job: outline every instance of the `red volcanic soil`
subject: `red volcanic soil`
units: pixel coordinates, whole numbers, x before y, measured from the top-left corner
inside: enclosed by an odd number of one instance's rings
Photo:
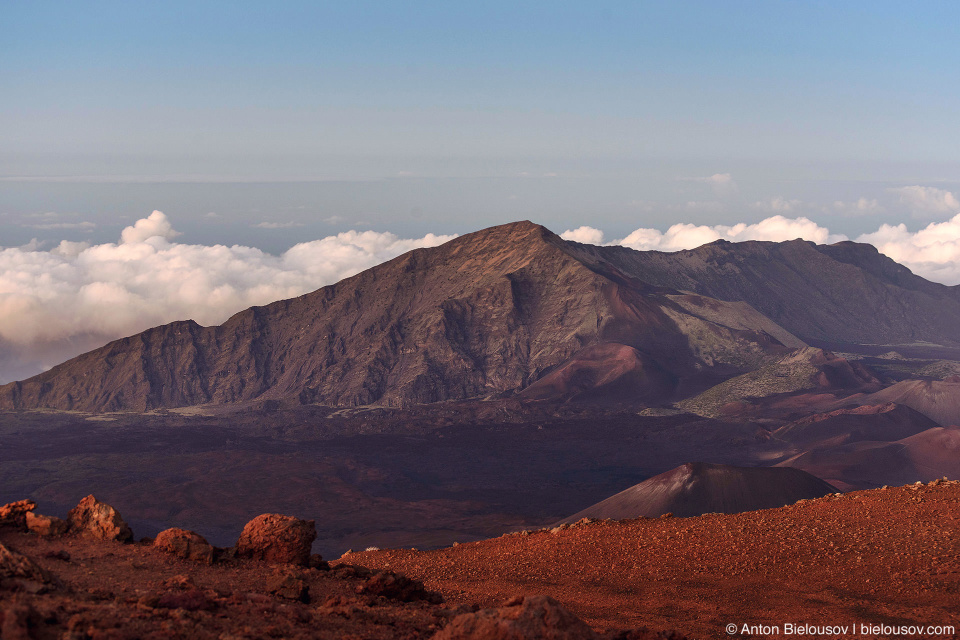
[[[140,639],[221,640],[246,638],[359,639],[429,638],[455,613],[449,608],[420,599],[409,602],[362,592],[370,582],[370,572],[361,568],[341,567],[331,571],[249,560],[221,560],[211,565],[176,558],[148,545],[91,540],[72,536],[50,539],[8,529],[0,529],[0,544],[25,556],[53,576],[44,586],[29,581],[21,587],[4,575],[5,566],[0,566],[0,637],[4,640],[41,640],[63,638],[74,640],[129,640]],[[289,575],[292,584],[285,594],[271,593]],[[297,597],[302,586],[307,587],[306,603]]]
[[[546,594],[554,597],[598,630],[646,625],[661,629],[672,628],[691,637],[722,638],[727,624],[782,625],[786,623],[826,625],[925,625],[952,625],[960,631],[960,612],[956,605],[960,588],[960,482],[935,481],[929,484],[834,495],[777,509],[729,515],[595,522],[502,537],[434,551],[396,550],[345,554],[340,561],[400,571],[441,592],[449,602],[492,604],[514,594]],[[883,637],[883,633],[854,634],[858,637]],[[959,637],[951,632],[935,637]]]

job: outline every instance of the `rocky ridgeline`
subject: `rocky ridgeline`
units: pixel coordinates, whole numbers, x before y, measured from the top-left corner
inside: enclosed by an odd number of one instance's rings
[[[119,545],[103,555],[117,557],[121,548],[149,548],[186,562],[186,573],[159,581],[159,588],[143,592],[123,609],[120,596],[109,598],[100,591],[81,593],[75,581],[62,580],[36,560],[0,541],[0,636],[5,640],[27,640],[51,637],[75,638],[194,637],[262,637],[279,633],[285,637],[342,637],[349,621],[356,618],[369,626],[371,617],[364,609],[383,602],[399,608],[413,606],[436,622],[418,630],[404,629],[408,622],[402,609],[393,609],[394,620],[384,613],[372,619],[380,626],[376,637],[434,638],[441,640],[548,638],[558,640],[641,640],[657,638],[681,640],[682,636],[641,630],[598,634],[556,600],[546,596],[516,596],[497,608],[481,609],[473,604],[444,609],[441,595],[426,589],[422,583],[390,570],[373,570],[345,563],[332,567],[310,549],[316,537],[315,522],[279,514],[262,514],[246,524],[234,548],[217,548],[193,531],[173,527],[135,543],[133,533],[117,510],[89,495],[70,511],[66,520],[35,513],[37,503],[26,499],[0,507],[0,531],[20,535],[20,544],[38,546],[30,540],[90,546]],[[244,599],[220,590],[198,588],[200,571],[218,571],[217,565],[224,565],[219,576],[225,580],[248,565],[255,569],[270,564],[273,573],[263,573],[261,588],[267,597],[247,593]],[[314,598],[311,589],[321,575],[335,581],[351,581],[353,595]],[[75,564],[67,550],[52,548],[38,557],[65,567]],[[218,625],[226,618],[243,627],[241,634],[224,633]],[[285,612],[285,627],[281,627],[261,611]],[[99,566],[107,581],[123,581],[109,566]],[[177,633],[170,632],[169,615],[174,615],[182,626]],[[143,621],[144,611],[160,616],[162,621]],[[335,620],[327,634],[318,619]],[[99,625],[105,625],[112,632],[101,635]],[[364,638],[369,630],[347,634]],[[263,630],[255,629],[258,623],[271,623]]]

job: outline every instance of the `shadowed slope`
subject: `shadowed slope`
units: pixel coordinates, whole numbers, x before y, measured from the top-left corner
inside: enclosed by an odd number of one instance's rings
[[[578,245],[585,251],[650,284],[696,293],[723,300],[743,301],[801,339],[857,343],[908,343],[924,341],[953,346],[960,345],[960,286],[947,286],[927,281],[879,252],[872,245],[850,242],[820,246],[800,239],[782,243],[754,241],[735,243],[720,240],[691,250],[668,253],[652,251],[641,252],[622,247],[597,247]]]
[[[794,469],[770,467],[747,467],[702,463],[689,463],[653,477],[564,519],[560,523],[572,523],[584,518],[631,519],[641,517],[656,517],[668,513],[681,517],[697,516],[706,513],[735,513],[780,507],[800,500],[820,497],[838,491],[835,487],[807,473]]]

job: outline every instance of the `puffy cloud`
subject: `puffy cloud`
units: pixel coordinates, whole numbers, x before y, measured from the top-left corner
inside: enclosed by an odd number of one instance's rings
[[[890,192],[898,195],[900,203],[906,206],[915,217],[929,217],[957,213],[960,209],[960,202],[952,192],[937,188],[915,185],[889,189]]]
[[[781,241],[799,238],[819,243],[829,243],[846,239],[846,236],[830,234],[829,230],[804,217],[792,219],[777,215],[753,224],[740,223],[732,226],[721,225],[711,226],[682,223],[673,225],[665,233],[655,229],[643,228],[637,229],[626,237],[613,243],[640,250],[674,251],[694,248],[721,239],[735,242],[751,240]]]
[[[565,240],[586,244],[598,245],[602,244],[604,235],[601,230],[588,226],[582,226],[576,229],[567,230],[559,235]]]
[[[293,246],[279,257],[249,246],[195,245],[171,242],[178,235],[163,212],[156,212],[121,231],[121,242],[96,245],[65,241],[49,251],[39,250],[38,244],[0,250],[0,382],[25,376],[108,341],[178,319],[191,318],[204,325],[220,323],[238,310],[305,293],[349,276],[415,248],[438,245],[455,237],[430,234],[418,239],[404,239],[388,233],[350,231]]]
[[[173,229],[165,214],[155,210],[146,218],[138,220],[133,226],[126,227],[121,234],[121,244],[134,244],[144,242],[153,238],[165,240],[170,240],[181,234]]]
[[[875,232],[858,236],[857,241],[873,244],[882,253],[908,267],[915,273],[928,279],[949,284],[960,284],[960,213],[947,221],[931,224],[916,232],[910,232],[905,224],[893,225],[884,224]]]

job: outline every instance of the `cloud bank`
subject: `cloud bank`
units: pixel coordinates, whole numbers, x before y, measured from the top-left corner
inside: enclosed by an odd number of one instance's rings
[[[50,251],[39,251],[36,244],[0,250],[0,383],[28,375],[111,340],[175,320],[191,318],[204,325],[218,324],[244,308],[300,295],[354,274],[415,248],[434,246],[456,237],[430,234],[418,239],[404,239],[388,233],[350,231],[293,246],[279,257],[248,246],[196,245],[173,242],[179,234],[162,212],[157,211],[123,230],[119,242],[97,245],[64,241]]]

